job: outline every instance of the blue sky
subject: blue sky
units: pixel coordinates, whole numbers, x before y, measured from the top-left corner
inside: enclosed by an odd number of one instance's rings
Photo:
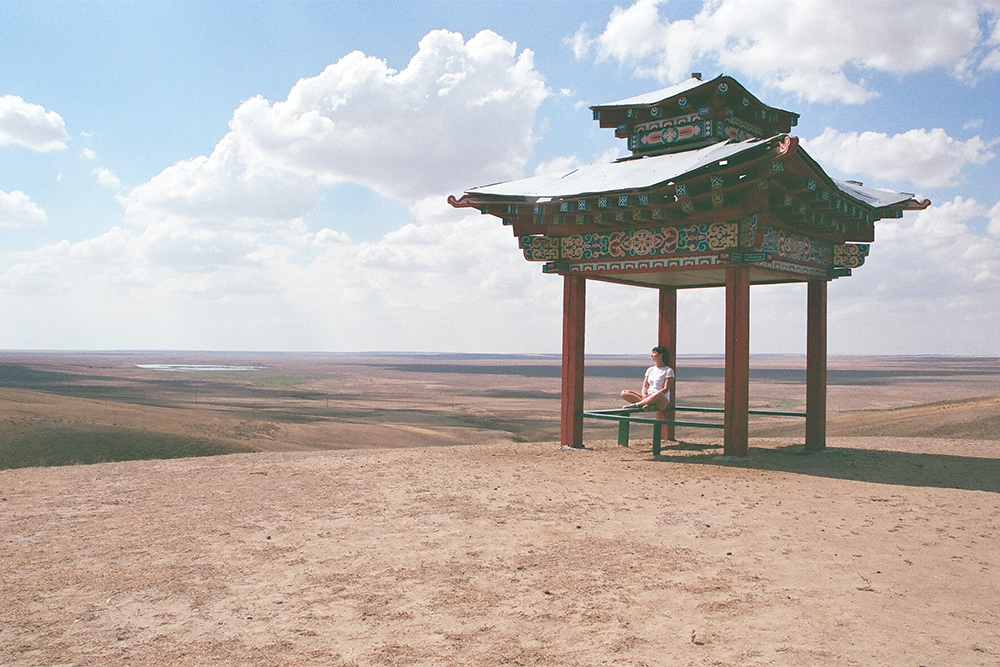
[[[497,219],[447,207],[444,198],[470,187],[624,155],[624,143],[593,122],[587,106],[666,87],[696,72],[733,75],[766,103],[801,113],[795,133],[830,175],[932,198],[931,210],[879,223],[867,264],[830,285],[829,349],[832,354],[1000,354],[1000,183],[997,157],[1000,41],[998,0],[935,2],[783,0],[541,2],[31,2],[0,5],[0,349],[161,349],[510,352],[557,352],[560,346],[561,280],[523,259],[511,234]],[[588,353],[645,353],[655,334],[655,295],[649,290],[590,283],[588,300]],[[805,288],[789,285],[753,288],[751,348],[754,353],[803,353]],[[723,294],[717,290],[684,290],[679,297],[679,354],[723,352]]]

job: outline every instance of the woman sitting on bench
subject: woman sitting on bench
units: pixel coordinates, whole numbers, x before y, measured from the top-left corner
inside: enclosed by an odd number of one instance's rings
[[[675,380],[675,374],[673,369],[666,365],[667,348],[661,346],[652,347],[651,358],[654,364],[646,370],[641,394],[630,390],[623,390],[620,397],[627,402],[626,408],[634,408],[645,411],[659,411],[667,409]]]

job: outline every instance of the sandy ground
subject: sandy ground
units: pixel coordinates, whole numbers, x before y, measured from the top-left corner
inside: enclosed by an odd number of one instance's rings
[[[723,461],[717,432],[688,430],[654,459],[647,434],[637,426],[630,449],[614,445],[614,425],[587,423],[585,451],[558,449],[558,358],[376,358],[324,356],[60,355],[0,353],[0,442],[66,443],[83,434],[127,443],[130,438],[190,438],[257,450],[254,454],[0,470],[0,664],[13,667],[61,665],[820,665],[1000,665],[1000,359],[830,359],[828,451],[803,454],[801,420],[755,419],[749,461]],[[801,359],[763,358],[752,360],[751,405],[799,410],[804,402]],[[600,359],[588,365],[587,408],[614,407],[618,391],[641,375],[644,360]],[[678,371],[681,402],[718,406],[722,391],[721,359],[686,359]],[[160,373],[135,367],[145,363],[261,363],[259,373]]]
[[[829,452],[811,456],[781,440],[755,440],[750,462],[717,461],[714,443],[677,445],[655,460],[645,444],[625,449],[603,441],[584,451],[560,450],[551,444],[507,444],[379,450],[274,453],[0,471],[1,663],[8,665],[908,665],[996,665],[1000,660],[1000,442],[889,438],[833,438]]]

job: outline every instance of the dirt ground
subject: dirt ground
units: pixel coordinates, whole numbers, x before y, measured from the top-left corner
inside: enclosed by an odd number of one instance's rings
[[[0,664],[9,665],[801,665],[997,665],[1000,657],[1000,405],[996,360],[895,360],[831,367],[831,434],[826,453],[805,454],[795,424],[780,420],[756,424],[749,460],[720,460],[721,443],[714,433],[690,431],[654,458],[640,431],[631,448],[618,447],[604,430],[587,428],[587,450],[563,450],[541,438],[558,408],[548,362],[497,363],[489,379],[454,369],[469,361],[409,360],[353,365],[274,366],[264,379],[203,380],[195,399],[190,377],[148,375],[118,361],[47,361],[0,358],[0,436],[31,428],[100,428],[178,433],[253,446],[258,453],[0,470]],[[797,369],[764,359],[750,394],[758,407],[801,403]],[[603,403],[633,368],[611,359],[588,382],[588,403]],[[688,398],[719,399],[714,360],[680,374]],[[377,410],[389,390],[401,398],[395,418]]]
[[[752,462],[718,463],[704,446],[680,447],[655,461],[646,449],[603,444],[584,451],[560,451],[549,443],[242,455],[0,472],[3,580],[0,662],[10,665],[528,665],[995,665],[1000,659],[1000,502],[1000,447],[997,442],[837,438],[828,454],[808,456],[773,442],[755,442]]]

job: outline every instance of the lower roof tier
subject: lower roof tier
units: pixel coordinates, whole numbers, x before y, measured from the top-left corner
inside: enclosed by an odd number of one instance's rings
[[[928,200],[916,201],[911,194],[862,187],[858,182],[832,180],[791,135],[779,135],[769,139],[727,143],[679,153],[584,166],[574,170],[474,188],[460,198],[448,197],[454,207],[476,207],[483,213],[494,215],[514,226],[515,235],[563,236],[653,225],[685,225],[736,219],[765,212],[781,220],[784,227],[834,242],[874,240],[874,221],[888,217],[900,217],[905,210],[922,210],[931,204]]]

